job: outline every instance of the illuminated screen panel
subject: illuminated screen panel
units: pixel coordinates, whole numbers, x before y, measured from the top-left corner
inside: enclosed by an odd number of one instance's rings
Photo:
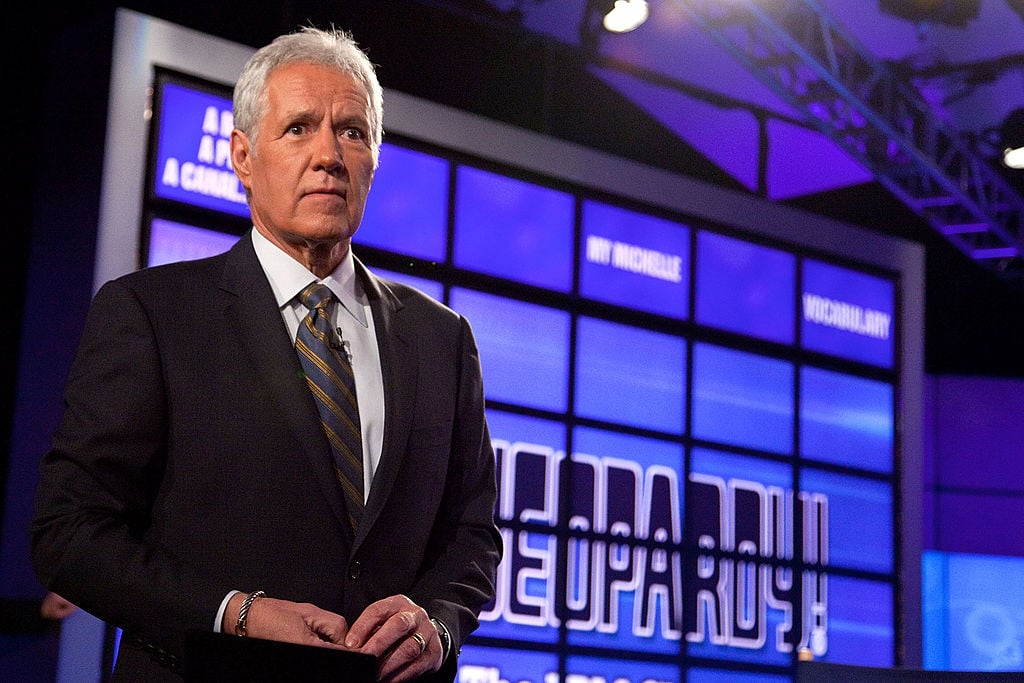
[[[575,206],[573,197],[560,191],[467,166],[460,166],[457,171],[455,210],[455,238],[454,261],[459,267],[557,291],[569,291],[572,284],[573,252],[573,237]]]
[[[807,468],[801,471],[800,489],[827,498],[828,520],[828,565],[884,573],[895,571],[894,511],[891,485],[883,481],[875,481],[848,475]]]
[[[704,344],[695,344],[693,353],[694,357],[692,409],[694,437],[779,453],[793,453],[793,395],[794,386],[793,369],[790,363],[736,350]]]
[[[696,447],[692,452],[688,488],[687,528],[690,542],[701,550],[684,572],[687,598],[684,620],[688,655],[785,666],[800,643],[808,641],[815,628],[812,620],[802,618],[819,604],[815,587],[826,580],[818,567],[807,568],[804,581],[793,583],[794,571],[790,563],[794,558],[813,564],[817,561],[818,549],[794,530],[815,528],[821,519],[816,506],[794,505],[793,471],[790,465]],[[738,564],[733,553],[749,556],[750,560]]]
[[[566,625],[569,644],[618,650],[670,654],[679,652],[682,630],[680,616],[684,597],[679,579],[682,570],[683,506],[684,452],[680,444],[578,426],[574,431],[572,479],[570,483],[570,527],[566,552],[567,566]],[[597,536],[590,540],[586,532],[593,532]]]
[[[563,311],[456,287],[451,294],[450,305],[470,320],[478,344],[488,397],[492,399],[563,412],[567,407],[569,370],[569,314]]]
[[[892,583],[839,576],[832,573],[828,579],[828,627],[827,636],[828,653],[819,659],[830,663],[880,667],[892,667],[895,663],[895,637],[894,592]]]
[[[893,368],[895,343],[894,315],[896,302],[894,285],[891,281],[830,264],[808,259],[803,265],[802,317],[801,326],[802,344],[807,349],[887,368]]]
[[[682,224],[591,201],[583,201],[580,276],[580,293],[585,297],[626,307],[681,319],[687,318],[689,313],[689,291],[690,229]]]
[[[756,673],[750,673],[739,671],[726,671],[719,669],[711,669],[699,667],[695,667],[688,670],[685,683],[791,683],[792,677],[773,675],[760,672]]]
[[[238,240],[239,236],[217,231],[154,217],[150,223],[148,256],[145,265],[152,266],[181,261],[194,260],[227,252]]]
[[[566,665],[567,676],[565,680],[592,681],[613,681],[617,683],[680,683],[684,682],[677,665],[636,661],[624,661],[620,659],[611,659],[583,656],[569,656]]]
[[[696,256],[696,319],[699,323],[780,343],[793,343],[795,331],[796,256],[781,250],[705,231],[699,231],[697,235]]]
[[[385,143],[381,145],[380,164],[376,172],[364,215],[354,240],[358,243],[434,261],[445,260],[447,244],[449,162],[440,157]]]
[[[922,556],[923,586],[924,666],[928,669],[960,671],[1024,671],[1024,652],[1021,647],[1024,630],[1024,589],[1024,557],[1019,557],[926,551]]]
[[[442,284],[436,281],[418,277],[403,273],[376,268],[372,270],[378,277],[403,283],[419,290],[436,300],[440,302],[444,302],[444,289]]]
[[[679,434],[684,430],[686,349],[684,340],[678,337],[596,319],[583,317],[578,320],[577,334],[575,411],[576,415]]]
[[[895,427],[894,420],[894,391],[891,384],[805,366],[800,372],[800,448],[802,457],[854,467],[889,473],[893,472]]]
[[[467,645],[462,648],[459,658],[459,671],[458,680],[466,682],[497,683],[508,681],[528,681],[540,683],[559,680],[557,677],[560,667],[558,656],[554,654],[521,650],[510,650],[471,645]]]
[[[505,559],[499,567],[496,596],[481,612],[477,635],[523,641],[554,643],[558,637],[553,609],[557,558],[554,531],[558,524],[558,497],[560,470],[566,447],[566,427],[557,422],[492,410],[487,415],[497,464],[498,498],[495,515],[505,544]]]
[[[248,218],[249,211],[242,185],[232,170],[229,145],[233,125],[231,93],[229,88],[214,89],[212,85],[204,86],[197,80],[193,81],[164,73],[158,75],[154,112],[156,142],[154,167],[150,171],[153,192],[156,197],[175,201],[199,208]]]

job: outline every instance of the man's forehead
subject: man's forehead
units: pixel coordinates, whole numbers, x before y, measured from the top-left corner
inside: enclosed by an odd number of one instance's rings
[[[352,74],[337,67],[311,63],[299,62],[281,66],[270,73],[267,82],[268,96],[272,99],[297,99],[322,100],[327,99],[352,101],[350,102],[369,107],[369,96],[363,84]]]

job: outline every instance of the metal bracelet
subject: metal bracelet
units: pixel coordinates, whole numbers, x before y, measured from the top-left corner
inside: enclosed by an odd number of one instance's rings
[[[246,597],[240,607],[235,627],[235,635],[242,637],[247,636],[247,626],[246,622],[249,609],[255,600],[265,596],[265,592],[260,590],[249,593]]]

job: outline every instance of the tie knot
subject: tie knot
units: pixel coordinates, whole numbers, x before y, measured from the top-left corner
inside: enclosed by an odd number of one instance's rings
[[[331,290],[325,285],[314,282],[305,288],[299,295],[300,300],[309,310],[322,309],[326,307],[334,296]]]

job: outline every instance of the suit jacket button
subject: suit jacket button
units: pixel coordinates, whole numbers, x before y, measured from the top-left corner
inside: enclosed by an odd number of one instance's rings
[[[350,566],[349,575],[350,579],[354,580],[358,578],[361,572],[361,565],[359,561],[354,561]]]

